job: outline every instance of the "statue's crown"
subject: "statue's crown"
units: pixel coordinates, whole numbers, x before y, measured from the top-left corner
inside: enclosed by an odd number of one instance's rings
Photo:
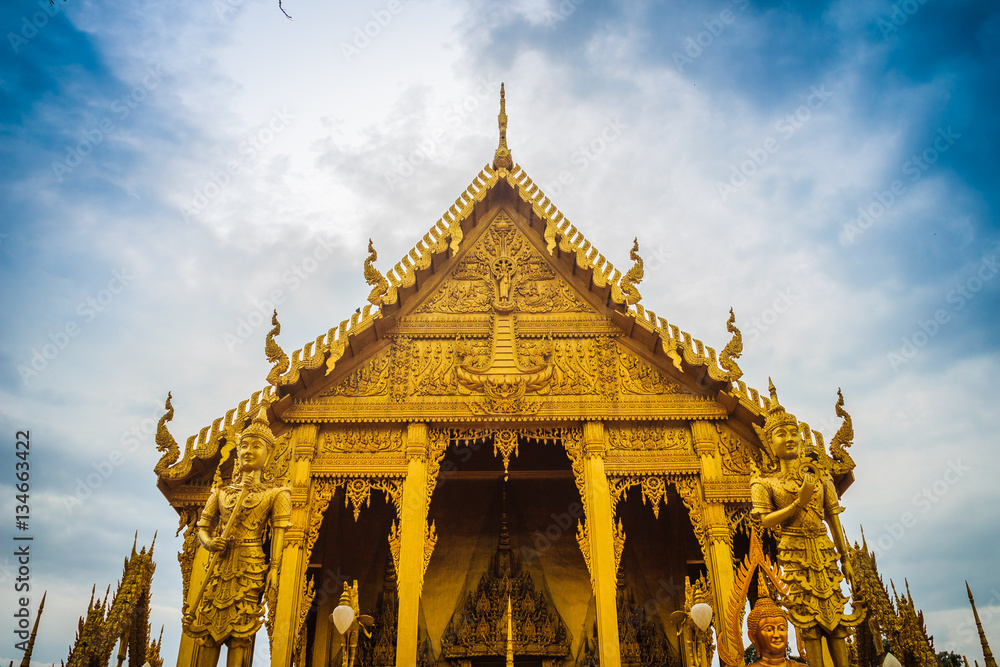
[[[779,403],[775,386],[769,377],[769,385],[770,399],[763,429],[764,434],[769,435],[776,427],[786,425],[797,426],[798,422],[794,415],[789,414],[781,404]]]
[[[246,427],[241,433],[241,437],[252,435],[260,438],[267,442],[270,447],[276,441],[270,428],[266,413],[266,407],[261,407],[251,424]]]

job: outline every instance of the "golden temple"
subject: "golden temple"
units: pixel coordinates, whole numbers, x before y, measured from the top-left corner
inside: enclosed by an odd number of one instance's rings
[[[383,275],[372,241],[364,265],[370,304],[289,356],[280,347],[277,312],[264,349],[273,366],[264,388],[179,446],[166,427],[174,415],[169,396],[158,430],[158,487],[179,515],[185,539],[179,558],[184,584],[184,627],[177,666],[214,665],[225,643],[230,666],[251,665],[263,623],[274,667],[472,665],[708,666],[716,652],[724,665],[743,664],[743,607],[768,589],[798,603],[790,620],[804,624],[814,598],[799,599],[787,552],[822,531],[824,563],[805,563],[807,579],[822,571],[838,592],[841,579],[879,581],[873,562],[847,546],[836,518],[838,500],[853,482],[852,427],[841,395],[833,408],[844,424],[826,447],[822,435],[783,412],[773,386],[768,397],[745,385],[737,362],[743,343],[732,312],[720,308],[720,333],[727,339],[720,353],[640,305],[643,264],[636,241],[624,275],[584,238],[513,160],[506,138],[507,117],[501,88],[500,141],[494,158],[406,256]],[[856,598],[851,617],[833,592],[822,603],[809,664],[841,665],[840,651],[857,664],[856,642],[842,642],[866,607]],[[766,490],[790,483],[782,471],[802,458],[810,491],[767,507]],[[776,449],[771,434],[790,425],[793,448]],[[341,607],[351,612],[348,632],[335,626]],[[896,614],[892,601],[879,599],[878,609]]]

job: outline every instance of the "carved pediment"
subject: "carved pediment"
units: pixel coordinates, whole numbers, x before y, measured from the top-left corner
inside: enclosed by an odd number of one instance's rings
[[[505,212],[501,210],[473,246],[465,252],[464,256],[436,293],[430,295],[415,311],[421,314],[468,314],[502,312],[549,313],[582,312],[594,312],[567,282],[559,277],[549,262]]]

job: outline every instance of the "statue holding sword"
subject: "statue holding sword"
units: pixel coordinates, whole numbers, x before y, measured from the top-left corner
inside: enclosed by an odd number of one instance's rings
[[[223,643],[228,646],[227,667],[239,667],[243,664],[252,639],[263,623],[262,596],[266,590],[275,589],[285,533],[290,524],[291,502],[289,489],[263,478],[262,473],[273,454],[275,441],[267,420],[265,407],[240,434],[231,484],[213,488],[197,526],[199,542],[211,553],[206,577],[184,619],[185,632],[197,638],[202,647],[199,667],[216,667]],[[270,558],[266,557],[263,549],[268,530],[270,534]]]
[[[848,548],[839,519],[842,509],[831,475],[818,462],[819,457],[803,450],[798,421],[779,404],[774,386],[770,385],[771,400],[763,429],[757,428],[761,440],[778,462],[778,470],[769,474],[755,473],[751,479],[752,513],[765,529],[770,529],[778,541],[777,559],[790,592],[780,602],[787,608],[789,620],[802,632],[808,662],[815,667],[822,664],[824,638],[835,667],[848,667],[847,637],[852,627],[862,622],[866,610],[858,603],[850,613],[844,612],[848,598],[840,588],[844,578],[852,585],[853,575]]]

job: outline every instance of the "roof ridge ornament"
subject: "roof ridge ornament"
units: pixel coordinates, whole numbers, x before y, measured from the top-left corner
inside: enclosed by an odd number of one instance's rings
[[[499,144],[495,154],[492,166],[492,170],[512,170],[514,165],[511,154],[506,142],[507,116],[505,109],[505,97],[504,84],[501,82],[500,99],[500,111],[498,116],[499,134]]]

